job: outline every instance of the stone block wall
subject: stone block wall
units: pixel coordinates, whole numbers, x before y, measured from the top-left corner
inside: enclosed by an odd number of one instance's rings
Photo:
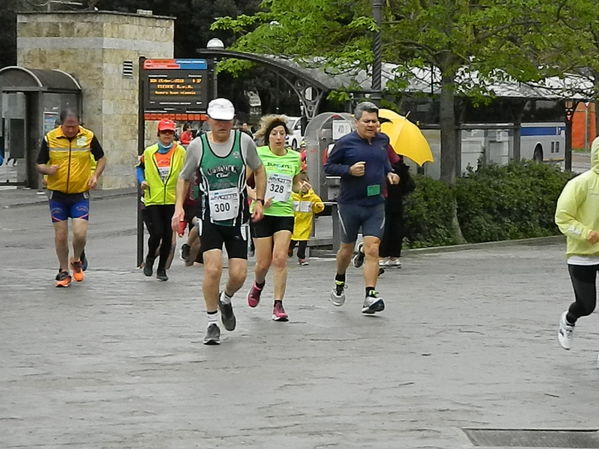
[[[82,119],[84,125],[95,132],[106,153],[108,164],[100,188],[107,189],[129,187],[135,184],[134,169],[137,153],[138,103],[138,61],[140,56],[151,58],[173,58],[174,19],[169,17],[151,16],[99,11],[80,12],[20,13],[17,18],[18,66],[37,69],[58,69],[72,74],[81,85],[83,102]],[[133,78],[127,78],[122,76],[123,61],[133,61]],[[152,142],[155,135],[152,131]]]

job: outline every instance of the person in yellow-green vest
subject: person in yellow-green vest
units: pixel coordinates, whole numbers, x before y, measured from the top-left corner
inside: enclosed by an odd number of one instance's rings
[[[154,262],[158,248],[160,248],[158,265],[156,271],[156,277],[162,281],[167,281],[166,265],[171,251],[173,234],[171,227],[171,218],[175,210],[176,190],[177,181],[185,160],[186,150],[175,141],[176,126],[173,120],[163,119],[158,124],[158,142],[146,148],[137,165],[137,179],[144,193],[144,201],[148,218],[149,228],[148,252],[144,265],[144,275],[152,276]]]
[[[47,175],[47,185],[51,215],[54,228],[56,251],[60,266],[56,281],[56,287],[69,287],[72,279],[68,269],[72,269],[74,279],[78,282],[84,281],[84,269],[81,256],[86,243],[89,214],[89,190],[95,188],[106,164],[106,158],[99,142],[93,132],[80,126],[78,114],[72,110],[63,110],[60,115],[60,125],[46,134],[42,142],[37,161],[37,170],[43,175]],[[73,242],[73,256],[69,264],[68,231],[68,218],[72,218]],[[96,168],[92,171],[92,158],[97,162]]]
[[[596,277],[599,267],[599,137],[593,141],[591,148],[591,169],[570,180],[566,185],[558,198],[555,215],[555,222],[567,239],[566,253],[568,269],[576,299],[560,316],[558,332],[558,340],[563,349],[570,350],[575,324],[579,318],[591,315],[596,307]]]

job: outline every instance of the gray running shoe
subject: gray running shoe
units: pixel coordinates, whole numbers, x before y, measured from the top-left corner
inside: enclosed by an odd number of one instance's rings
[[[187,243],[183,243],[180,250],[180,258],[185,261],[189,258],[190,254],[191,247]]]
[[[377,312],[380,312],[384,310],[385,306],[383,299],[378,296],[378,292],[374,291],[368,296],[366,296],[362,309],[362,313],[367,314],[373,314]]]
[[[220,329],[216,323],[211,323],[208,327],[203,341],[205,345],[220,345]]]
[[[224,303],[222,299],[224,295],[224,291],[219,293],[219,309],[221,313],[221,320],[224,326],[227,331],[233,331],[236,326],[236,318],[233,311],[232,304],[230,303]]]
[[[362,265],[364,261],[365,255],[363,251],[363,243],[360,243],[357,248],[357,254],[353,257],[352,262],[354,267],[359,269]]]
[[[335,281],[335,287],[332,289],[330,297],[332,304],[338,307],[344,305],[346,299],[345,292],[346,287],[344,282]]]
[[[163,281],[168,281],[168,277],[166,273],[166,269],[164,268],[158,268],[156,272],[156,276],[158,280]]]

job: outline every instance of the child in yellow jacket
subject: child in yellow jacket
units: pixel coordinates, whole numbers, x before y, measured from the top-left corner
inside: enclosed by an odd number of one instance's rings
[[[289,256],[291,256],[295,245],[299,243],[297,254],[299,264],[303,266],[308,265],[306,254],[307,243],[312,233],[314,215],[323,211],[325,206],[321,199],[313,190],[308,182],[308,176],[302,173],[301,181],[304,182],[301,189],[298,193],[293,192],[292,196],[294,207],[294,228],[289,249]]]

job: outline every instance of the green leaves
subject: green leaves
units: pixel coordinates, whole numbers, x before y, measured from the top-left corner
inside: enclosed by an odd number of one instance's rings
[[[555,235],[558,231],[553,219],[557,199],[565,184],[572,176],[551,165],[539,164],[529,161],[500,166],[493,165],[469,172],[463,178],[459,178],[454,187],[449,187],[439,181],[419,176],[415,177],[417,188],[409,198],[405,214],[405,223],[410,247],[434,246],[454,244],[450,231],[451,215],[451,201],[455,196],[460,227],[464,237],[470,243]]]

